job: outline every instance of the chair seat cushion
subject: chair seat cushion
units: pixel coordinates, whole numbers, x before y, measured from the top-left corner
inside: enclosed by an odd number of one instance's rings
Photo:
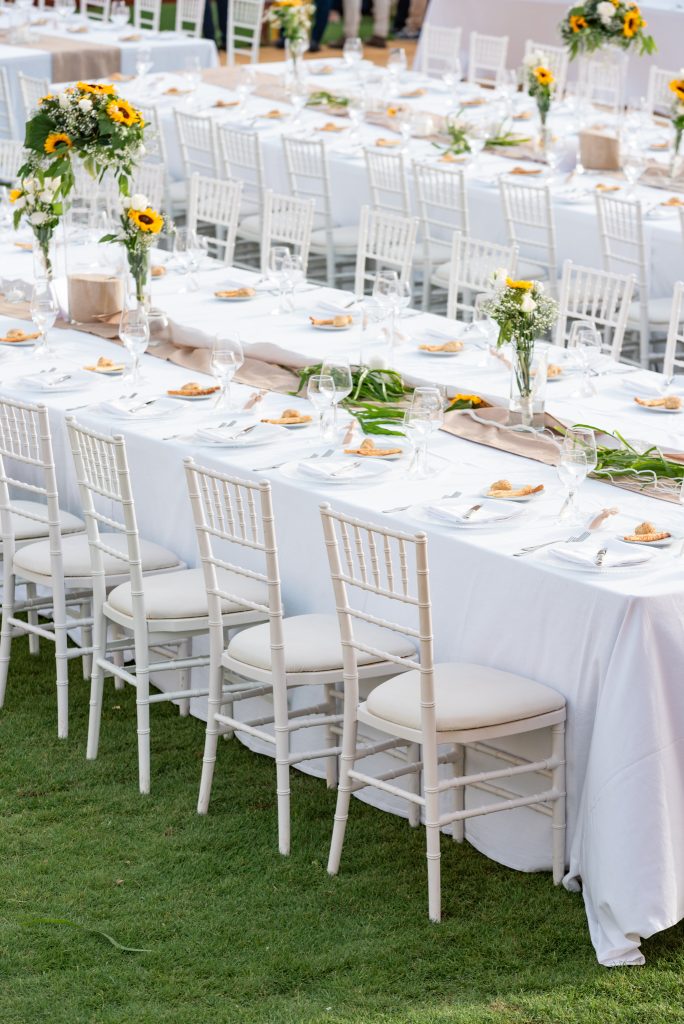
[[[237,236],[241,238],[247,238],[257,240],[261,238],[262,227],[260,214],[250,214],[240,219],[237,229]]]
[[[201,567],[146,577],[144,581],[145,612],[148,619],[206,618],[208,614],[207,598],[203,572]],[[229,593],[243,595],[247,600],[263,604],[268,604],[268,592],[266,584],[226,570],[217,570],[219,587]],[[108,597],[108,603],[115,611],[132,617],[133,613],[130,582],[126,582],[113,589]],[[232,601],[222,600],[222,614],[229,614],[247,610],[244,606]]]
[[[47,526],[12,512],[12,521],[16,541],[22,541],[27,539],[47,537],[49,533]],[[75,533],[84,531],[85,526],[82,520],[68,512],[60,510],[59,517],[61,534]],[[47,506],[39,502],[27,500],[16,500],[12,502],[14,510],[24,510],[30,513],[43,515],[47,515]]]
[[[286,671],[290,673],[322,672],[342,669],[342,649],[337,617],[333,615],[309,614],[283,619]],[[226,652],[228,658],[244,663],[247,670],[252,667],[266,671],[271,670],[271,656],[269,627],[268,623],[251,627],[237,634],[231,641]],[[369,624],[359,623],[355,625],[355,636],[362,642],[401,657],[415,656],[415,646],[400,635]],[[377,663],[381,660],[370,654],[358,653],[359,665],[368,665]]]
[[[358,247],[358,226],[349,225],[336,227],[332,228],[333,247],[337,250],[346,250],[354,253]],[[311,246],[314,251],[324,250],[327,245],[327,237],[325,229],[317,229],[312,232],[311,241]]]
[[[437,731],[455,731],[489,727],[515,722],[562,709],[566,703],[563,696],[551,688],[518,675],[479,665],[455,663],[446,663],[435,666],[435,690]],[[413,670],[383,682],[371,691],[365,704],[366,709],[372,714],[393,724],[414,729],[420,729],[420,673]]]
[[[661,325],[665,326],[669,325],[671,313],[672,301],[672,297],[660,297],[662,298],[649,299],[648,308],[649,323],[652,325]],[[640,303],[637,301],[630,303],[628,318],[628,327],[634,329],[640,327]]]
[[[91,572],[89,546],[86,536],[71,536],[63,539],[62,545],[64,572],[65,577],[88,577]],[[51,573],[50,552],[50,541],[39,541],[21,548],[15,555],[14,566],[18,573],[24,571],[49,577]],[[143,571],[159,571],[180,566],[180,561],[175,554],[152,542],[141,540],[140,545]],[[105,573],[109,575],[119,575],[127,572],[127,563],[116,558],[112,555],[105,554],[103,558]],[[126,553],[126,538],[121,534],[102,534],[104,542],[113,549]]]

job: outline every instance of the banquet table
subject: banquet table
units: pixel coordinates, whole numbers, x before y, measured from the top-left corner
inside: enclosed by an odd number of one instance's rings
[[[215,448],[195,436],[199,425],[216,419],[206,403],[167,403],[169,412],[137,418],[107,414],[100,403],[123,392],[120,380],[91,379],[82,391],[31,390],[19,379],[38,365],[29,350],[0,349],[0,393],[47,403],[54,432],[61,505],[76,512],[79,504],[65,436],[64,417],[69,412],[88,426],[126,436],[141,534],[174,549],[190,566],[199,562],[181,465],[183,457],[248,478],[272,481],[286,612],[333,610],[318,510],[322,500],[371,521],[428,534],[437,657],[441,660],[474,661],[530,676],[558,689],[568,700],[568,889],[582,886],[592,940],[602,964],[643,963],[639,941],[684,917],[684,758],[684,693],[679,683],[684,592],[679,544],[658,553],[645,568],[612,574],[574,571],[542,551],[521,560],[510,556],[523,545],[568,535],[556,522],[561,496],[554,468],[440,433],[431,448],[432,477],[418,485],[406,476],[404,458],[378,481],[337,487],[302,476],[295,463],[318,448],[315,428],[285,433],[269,447]],[[333,353],[367,358],[386,344],[365,334],[358,322],[337,337],[312,330],[307,315],[322,302],[347,302],[349,295],[306,285],[296,294],[293,312],[273,317],[275,297],[260,285],[254,300],[226,311],[212,293],[229,282],[257,283],[250,272],[207,265],[190,282],[159,252],[154,261],[166,262],[166,274],[153,282],[153,302],[169,314],[171,335],[179,343],[206,347],[227,324],[240,331],[247,354],[297,367]],[[548,386],[547,409],[565,422],[590,422],[684,449],[683,415],[659,418],[636,407],[625,382],[636,375],[646,386],[654,376],[606,364],[595,399],[575,398],[577,378]],[[440,382],[450,391],[469,391],[505,401],[509,372],[481,348],[469,347],[455,359],[429,358],[415,349],[428,330],[452,335],[458,326],[433,315],[410,312],[399,322],[403,340],[395,364],[412,382]],[[467,500],[501,477],[544,484],[546,492],[510,523],[493,529],[458,530],[433,520],[421,506],[459,488]],[[467,839],[486,855],[521,871],[549,867],[549,820],[524,809],[469,821]],[[680,507],[590,479],[585,486],[586,514],[617,504],[621,511],[597,537],[598,543],[649,518],[684,539],[684,513]],[[57,365],[73,368],[121,353],[112,342],[66,328],[52,333]],[[147,356],[142,397],[156,397],[199,373]],[[8,241],[0,242],[0,276],[31,279],[31,261]],[[509,751],[539,757],[548,738],[540,734],[506,744]],[[264,400],[258,415],[271,415],[305,400],[271,393]],[[234,398],[239,409],[253,389],[237,385]],[[469,770],[488,767],[479,754],[469,761]],[[0,316],[0,334],[18,322]],[[405,511],[387,515],[383,510],[417,502]],[[260,470],[290,459],[282,469]],[[159,495],[164,495],[164,516],[159,515]]]
[[[567,0],[516,0],[515,5],[506,0],[442,0],[430,0],[424,24],[441,27],[462,27],[463,60],[466,64],[470,31],[509,37],[508,66],[518,66],[522,60],[526,40],[530,38],[539,43],[559,45],[561,41],[558,27],[564,16],[573,4]],[[648,31],[655,37],[658,49],[655,54],[631,58],[627,86],[629,97],[636,98],[646,95],[649,70],[652,65],[676,71],[681,65],[681,41],[684,30],[684,7],[653,0],[639,4],[648,24]],[[421,45],[419,40],[415,61],[415,68],[421,67]],[[571,64],[571,77],[575,71]]]
[[[187,82],[177,75],[163,73],[146,78],[143,93],[137,80],[121,84],[120,92],[129,100],[155,106],[169,155],[168,170],[172,181],[184,178],[173,111],[178,109],[202,115],[217,124],[232,124],[239,128],[258,131],[263,151],[266,187],[282,193],[290,192],[282,152],[282,137],[288,133],[325,140],[328,155],[333,219],[337,225],[358,224],[361,205],[371,203],[363,147],[373,147],[379,138],[388,136],[388,129],[367,122],[361,126],[361,146],[351,145],[345,120],[309,108],[302,112],[300,124],[291,123],[292,110],[284,96],[279,100],[252,94],[243,110],[216,108],[218,99],[236,99],[237,94],[228,87],[238,81],[232,71],[211,72],[206,81],[190,94],[169,96],[168,89],[187,90]],[[638,186],[635,192],[646,210],[645,237],[650,259],[650,294],[654,297],[669,296],[681,273],[683,242],[677,210],[660,205],[671,193],[648,186]],[[602,266],[593,192],[596,185],[610,180],[606,173],[587,173],[584,177],[584,199],[570,202],[560,177],[552,189],[559,266],[567,257],[582,265]],[[512,159],[487,153],[466,173],[471,235],[503,243],[507,242],[498,187],[499,178],[518,166],[532,171],[540,165],[523,158]],[[442,83],[409,71],[401,76],[396,94],[386,92],[387,85],[370,70],[366,90],[394,103],[398,99],[410,111],[442,115],[462,102],[487,101],[466,111],[468,119],[485,116],[492,92],[462,83],[454,98],[447,95]],[[339,60],[309,61],[309,88],[346,91],[357,89],[358,81]],[[437,161],[442,153],[428,139],[411,138],[407,152],[410,192],[414,196],[411,161]],[[571,109],[561,107],[554,116],[554,129],[568,137],[566,158],[572,168],[577,141]],[[259,65],[260,80],[276,86],[281,82],[284,64]],[[533,101],[520,95],[514,109],[520,113],[530,113]],[[319,129],[333,119],[346,128],[341,133],[324,133]],[[524,135],[534,121],[513,121],[514,132]],[[664,130],[654,125],[646,134],[659,140]],[[263,117],[270,110],[279,110],[283,116],[278,121]],[[425,94],[411,99],[404,95],[419,87]],[[225,80],[226,88],[215,84]]]

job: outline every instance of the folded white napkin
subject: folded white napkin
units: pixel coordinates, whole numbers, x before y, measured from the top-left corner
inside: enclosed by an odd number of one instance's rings
[[[624,378],[623,383],[624,388],[631,394],[641,397],[660,397],[663,393],[663,378],[655,375],[646,371],[638,371],[638,372],[630,374]],[[668,388],[668,393],[675,394],[683,394],[682,389],[677,387]]]
[[[102,402],[100,408],[105,412],[120,417],[144,418],[148,417],[153,418],[164,414],[172,408],[179,412],[178,407],[162,400],[155,401],[152,405],[143,405],[144,399],[128,400],[116,399]]]
[[[244,444],[248,445],[254,443],[255,435],[258,436],[264,428],[258,427],[246,434],[243,432],[249,424],[242,424],[244,425],[227,428],[211,427],[199,428],[195,434],[198,439],[214,443],[221,442],[229,442],[237,446]]]
[[[327,300],[321,300],[317,302],[314,308],[313,315],[318,313],[327,314],[359,316],[360,312],[356,304],[347,307],[347,303],[351,302],[351,297],[339,302]]]
[[[553,546],[549,549],[559,558],[572,563],[589,566],[594,565],[597,553],[605,547],[607,550],[601,568],[605,569],[630,566],[651,560],[655,552],[643,548],[631,550],[617,540],[603,540],[595,536],[581,543],[561,544]]]
[[[322,479],[329,479],[334,478],[342,481],[354,479],[361,472],[363,472],[363,467],[360,466],[352,468],[353,463],[349,462],[349,468],[342,472],[344,464],[338,461],[334,462],[326,463],[321,460],[310,460],[306,461],[302,461],[299,465],[300,472],[313,478]]]
[[[464,525],[470,524],[479,525],[504,521],[520,514],[522,509],[509,506],[495,506],[491,503],[481,502],[481,508],[466,518],[465,515],[476,502],[472,501],[467,503],[460,503],[456,505],[426,505],[426,512],[432,517],[445,523]]]

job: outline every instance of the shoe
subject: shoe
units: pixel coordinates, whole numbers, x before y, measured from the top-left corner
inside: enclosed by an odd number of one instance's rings
[[[311,41],[308,48],[308,53],[316,53],[321,51],[321,44],[315,41]]]
[[[338,49],[342,50],[344,46],[345,41],[345,37],[342,35],[339,39],[329,44],[329,48],[334,49]]]
[[[279,49],[284,50],[285,48],[285,42],[284,38],[280,37],[276,40],[275,45],[275,47]]]
[[[366,45],[377,48],[386,48],[387,44],[387,39],[384,37],[373,35],[367,41]]]
[[[413,41],[418,39],[420,35],[420,31],[412,31],[406,28],[404,28],[395,33],[395,38],[402,40],[409,40]]]

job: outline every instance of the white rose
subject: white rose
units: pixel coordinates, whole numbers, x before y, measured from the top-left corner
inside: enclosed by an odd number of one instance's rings
[[[65,93],[61,93],[58,98],[59,106],[63,109],[67,109],[70,104],[70,100],[69,96]]]
[[[134,210],[143,210],[149,207],[150,205],[148,198],[143,194],[138,193],[131,196],[131,205]]]
[[[505,283],[509,275],[507,268],[497,268],[493,273],[491,278],[492,284],[496,287],[502,287]]]
[[[676,116],[684,116],[684,103],[681,102],[676,104]]]
[[[612,20],[616,12],[616,9],[613,3],[608,0],[602,0],[602,2],[597,5],[596,11],[603,25],[608,26]]]
[[[131,208],[131,199],[127,197],[123,197],[121,201],[122,209],[127,210]]]
[[[40,192],[39,196],[40,200],[46,203],[51,203],[54,197],[53,193],[47,188]]]
[[[138,148],[138,155],[142,157],[143,156],[144,156],[146,152],[146,147],[142,144],[140,144]]]
[[[89,112],[92,108],[93,105],[91,99],[86,98],[79,100],[78,105],[79,109],[85,112]]]
[[[546,54],[541,51],[537,50],[533,51],[526,55],[523,62],[526,67],[530,68],[547,65],[548,61]]]
[[[24,181],[23,186],[25,192],[30,194],[35,192],[37,183],[35,178],[29,178]]]
[[[38,211],[31,214],[28,219],[32,225],[36,226],[40,226],[47,222],[48,218],[49,219],[47,214],[41,211]]]
[[[529,292],[526,292],[523,297],[521,304],[521,310],[526,313],[530,313],[534,312],[537,307],[536,303]]]
[[[24,208],[26,204],[26,200],[23,196],[14,201],[13,208],[15,210],[20,210]]]

